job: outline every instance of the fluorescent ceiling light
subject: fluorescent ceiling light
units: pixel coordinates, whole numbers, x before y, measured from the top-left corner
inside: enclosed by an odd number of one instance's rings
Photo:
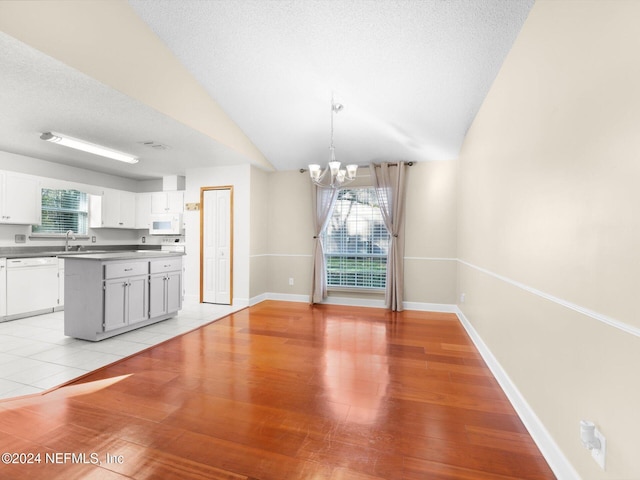
[[[44,132],[40,137],[41,139],[79,150],[109,158],[116,160],[133,164],[138,163],[138,158],[132,155],[117,151],[81,140],[54,132]]]

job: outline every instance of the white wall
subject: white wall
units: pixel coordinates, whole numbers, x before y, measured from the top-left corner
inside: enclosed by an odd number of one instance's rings
[[[22,155],[5,152],[0,150],[0,170],[6,170],[34,175],[50,179],[111,188],[135,192],[142,191],[149,191],[139,189],[141,182],[126,178],[59,164]]]
[[[202,187],[226,186],[233,186],[233,301],[233,305],[248,305],[250,296],[249,288],[250,282],[250,182],[251,174],[249,165],[241,166],[191,169],[186,172],[186,180],[185,203],[200,203],[200,193]],[[199,301],[200,289],[200,211],[190,211],[184,213],[186,245],[187,253],[185,265],[185,296],[194,301]]]

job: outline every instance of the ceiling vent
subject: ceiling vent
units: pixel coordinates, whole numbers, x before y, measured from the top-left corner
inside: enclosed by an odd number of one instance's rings
[[[157,150],[167,150],[171,149],[171,147],[154,141],[145,141],[143,142],[139,142],[143,145],[152,149]]]

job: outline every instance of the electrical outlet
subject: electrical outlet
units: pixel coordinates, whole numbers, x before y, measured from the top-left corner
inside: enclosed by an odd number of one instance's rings
[[[594,459],[599,466],[605,471],[605,464],[606,444],[606,440],[602,433],[596,428],[594,432],[595,437],[600,441],[600,448],[595,450],[595,448],[591,450],[591,454]]]
[[[466,298],[466,294],[465,293],[461,293],[460,296],[459,300],[461,304],[465,303]]]
[[[291,277],[289,279],[289,286],[293,286],[294,284],[294,279],[295,278]]]
[[[94,243],[96,243],[96,236],[92,236],[91,238],[91,242]]]

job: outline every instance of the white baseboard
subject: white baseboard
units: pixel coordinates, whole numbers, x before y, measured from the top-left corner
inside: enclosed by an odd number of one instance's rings
[[[513,382],[472,325],[459,308],[455,306],[455,312],[484,360],[504,392],[552,470],[559,480],[580,480],[580,476],[569,461],[563,454],[553,438]]]
[[[249,301],[249,306],[253,306],[266,300],[268,300],[268,297],[266,293],[264,293],[253,297],[251,297]]]
[[[259,295],[255,296],[250,299],[250,306],[256,305],[264,301],[271,300],[290,302],[309,303],[309,295],[291,294],[274,293],[266,292]]]
[[[248,299],[240,298],[235,298],[235,296],[232,300],[232,305],[239,307],[246,307],[252,305]],[[201,304],[199,295],[185,295],[183,299],[184,304]],[[260,303],[259,302],[254,303]]]
[[[235,296],[232,300],[232,305],[235,306],[242,307],[246,307],[250,306],[250,299],[244,298],[235,298]]]
[[[200,300],[199,295],[184,295],[183,302],[186,304],[196,304],[200,303]]]
[[[457,313],[458,309],[456,305],[452,304],[423,303],[421,302],[403,302],[404,310],[410,310],[425,311],[441,313]]]

